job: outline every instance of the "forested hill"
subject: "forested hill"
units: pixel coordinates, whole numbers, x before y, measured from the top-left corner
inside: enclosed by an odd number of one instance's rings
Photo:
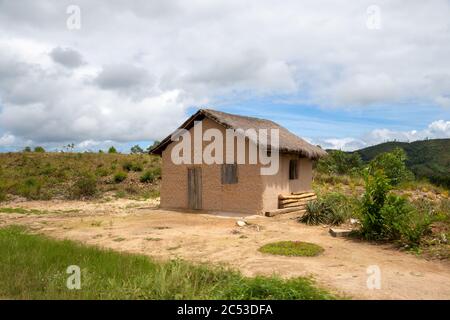
[[[403,142],[388,142],[355,151],[360,154],[362,160],[366,162],[371,160],[379,154],[384,152],[388,152],[398,147],[404,149],[408,156],[407,165],[409,168],[418,178],[425,177],[438,184],[450,185],[450,139],[433,139],[431,140],[416,141],[411,143]]]

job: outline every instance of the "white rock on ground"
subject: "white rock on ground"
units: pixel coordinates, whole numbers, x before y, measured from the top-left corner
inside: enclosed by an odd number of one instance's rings
[[[243,227],[247,225],[247,223],[246,222],[242,220],[238,220],[237,222],[236,220],[236,224],[240,227]]]

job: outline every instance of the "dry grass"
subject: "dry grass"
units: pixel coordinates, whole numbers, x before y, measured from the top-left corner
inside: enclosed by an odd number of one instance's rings
[[[159,178],[160,166],[160,157],[145,154],[137,155],[90,153],[36,153],[24,152],[22,153],[10,153],[0,154],[0,201],[5,200],[11,196],[19,196],[29,199],[44,200],[57,198],[64,199],[82,198],[99,196],[106,192],[114,192],[117,197],[150,198],[159,196],[159,182],[158,178],[146,183],[141,181],[142,172],[155,172]]]

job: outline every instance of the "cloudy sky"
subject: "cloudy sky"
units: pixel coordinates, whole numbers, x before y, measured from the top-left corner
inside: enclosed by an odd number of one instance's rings
[[[420,1],[322,1],[208,0],[50,1],[0,0],[0,151],[18,150],[27,145],[42,145],[52,150],[74,142],[78,150],[96,150],[114,145],[124,151],[137,142],[144,146],[167,135],[200,106],[224,111],[273,119],[309,141],[323,146],[350,150],[393,139],[408,141],[429,138],[450,138],[450,2],[442,0]]]

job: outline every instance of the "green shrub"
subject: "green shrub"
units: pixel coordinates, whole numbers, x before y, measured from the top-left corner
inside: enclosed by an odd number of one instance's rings
[[[151,183],[160,178],[161,174],[160,168],[154,168],[150,170],[147,170],[141,175],[140,180],[141,182],[146,183]]]
[[[144,150],[138,145],[134,145],[136,146],[131,147],[130,151],[132,155],[133,154],[140,154],[144,153]]]
[[[306,212],[303,216],[299,218],[299,221],[307,224],[314,225],[321,224],[338,225],[346,221],[352,214],[354,210],[354,203],[356,200],[353,201],[341,194],[336,192],[332,192],[319,197],[319,199],[308,202],[306,206]]]
[[[27,146],[23,149],[23,152],[31,152],[32,151],[31,147]]]
[[[139,172],[143,170],[143,168],[142,164],[134,162],[128,161],[122,164],[123,171],[124,170],[129,172],[130,171],[132,171]]]
[[[111,154],[116,154],[117,152],[116,148],[113,146],[112,146],[108,149],[108,153]]]
[[[373,175],[366,174],[365,179],[365,192],[362,199],[361,209],[362,217],[362,233],[367,238],[376,238],[384,233],[384,224],[383,217],[381,214],[381,210],[386,202],[387,195],[391,188],[389,180],[381,170],[373,172]]]
[[[45,151],[45,149],[44,148],[40,146],[36,146],[34,149],[34,152],[40,153],[44,153]]]
[[[153,172],[153,171],[150,170],[146,170],[140,177],[140,181],[143,183],[152,183],[155,179]]]
[[[77,199],[85,197],[93,197],[97,192],[97,180],[95,176],[89,173],[82,173],[77,179],[71,189],[71,197]]]
[[[42,182],[36,178],[32,177],[26,179],[19,183],[17,187],[16,188],[16,193],[28,199],[39,199],[41,194]]]
[[[139,163],[133,163],[132,167],[131,168],[132,171],[139,172],[143,171],[143,165]]]
[[[362,201],[361,207],[362,225],[361,232],[364,237],[368,239],[379,240],[396,240],[403,244],[416,245],[420,243],[422,237],[429,232],[431,223],[430,212],[422,212],[415,207],[405,198],[389,193],[391,186],[388,179],[382,170],[378,170],[372,175],[366,175],[366,189]]]
[[[370,172],[373,173],[378,170],[382,170],[392,185],[397,185],[401,182],[411,180],[415,177],[414,176],[411,171],[408,170],[406,166],[406,154],[404,150],[400,148],[395,148],[392,152],[388,152],[382,153],[377,156],[370,162],[369,167]]]
[[[356,173],[362,167],[363,163],[359,154],[357,153],[347,153],[340,150],[334,150],[328,152],[328,156],[322,158],[318,161],[317,166],[317,170],[320,172],[330,174],[337,174],[341,175],[344,174],[352,174]]]
[[[117,172],[113,177],[113,180],[115,183],[119,183],[124,181],[127,177],[127,173],[122,171]]]
[[[161,177],[161,167],[159,166],[157,167],[156,167],[152,169],[154,176],[158,179],[162,178]]]
[[[101,167],[100,167],[95,170],[95,174],[100,177],[105,177],[109,175],[110,173],[110,172],[107,168]]]
[[[5,188],[1,185],[0,186],[0,202],[5,201],[7,198],[7,196]]]
[[[128,161],[122,164],[122,169],[126,171],[131,171],[133,165],[131,161]]]

